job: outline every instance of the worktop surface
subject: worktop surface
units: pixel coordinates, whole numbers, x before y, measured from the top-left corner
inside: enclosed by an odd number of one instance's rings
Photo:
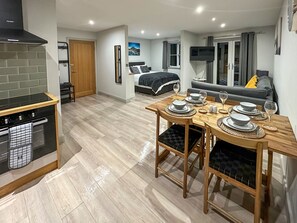
[[[31,95],[18,97],[1,100],[0,101],[0,117],[3,116],[12,114],[24,111],[41,107],[48,106],[56,104],[60,100],[53,95],[49,93],[39,93],[41,94],[37,94]]]

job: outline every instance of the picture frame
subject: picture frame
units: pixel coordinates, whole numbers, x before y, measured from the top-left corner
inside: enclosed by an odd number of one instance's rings
[[[140,43],[133,42],[129,42],[128,45],[128,55],[131,56],[140,56]]]

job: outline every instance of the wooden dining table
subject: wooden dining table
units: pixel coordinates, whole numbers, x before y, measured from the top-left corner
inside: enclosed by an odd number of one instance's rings
[[[260,126],[267,125],[271,125],[277,128],[277,131],[272,132],[272,131],[265,130],[265,136],[261,140],[268,141],[268,159],[267,168],[266,172],[264,176],[266,187],[266,194],[270,195],[270,188],[272,175],[273,155],[274,152],[287,156],[297,158],[297,142],[291,125],[288,117],[276,114],[271,117],[271,122],[269,123],[268,119],[260,121],[252,119],[252,122]],[[211,113],[207,112],[206,114],[200,113],[199,109],[204,109],[208,111],[211,105],[217,106],[218,110],[222,108],[222,104],[217,102],[211,101],[207,101],[206,105],[200,107],[198,106],[192,107],[198,111],[192,118],[193,120],[193,124],[203,128],[205,128],[205,122],[209,125],[222,131],[217,124],[218,119],[224,117],[229,115],[227,114],[215,113]],[[176,99],[183,100],[187,96],[177,95],[173,95],[164,99],[149,105],[145,108],[148,110],[156,113],[158,109],[162,110]],[[228,110],[232,105],[225,104],[225,110]],[[268,202],[270,203],[269,195],[268,197]]]

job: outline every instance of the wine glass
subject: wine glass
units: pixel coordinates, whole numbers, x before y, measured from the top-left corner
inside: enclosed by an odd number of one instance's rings
[[[180,84],[178,83],[177,83],[173,85],[173,89],[175,93],[176,96],[179,91],[180,89]]]
[[[219,97],[221,101],[223,106],[223,111],[224,109],[224,105],[226,101],[228,98],[228,93],[225,91],[220,91],[219,96]]]
[[[271,116],[276,113],[276,112],[278,108],[277,104],[275,102],[268,100],[266,102],[265,100],[264,108],[268,116],[269,123],[271,123]]]
[[[207,92],[203,90],[202,90],[198,93],[201,94],[201,98],[204,105],[207,98]]]

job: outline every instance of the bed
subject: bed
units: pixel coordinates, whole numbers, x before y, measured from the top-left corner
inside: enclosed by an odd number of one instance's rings
[[[145,62],[130,62],[129,65],[131,74],[134,76],[135,92],[143,93],[152,95],[156,96],[173,90],[173,85],[180,82],[179,76],[177,74],[168,72],[152,71],[147,68],[145,64]],[[139,72],[140,73],[135,73],[135,67],[136,67]]]

